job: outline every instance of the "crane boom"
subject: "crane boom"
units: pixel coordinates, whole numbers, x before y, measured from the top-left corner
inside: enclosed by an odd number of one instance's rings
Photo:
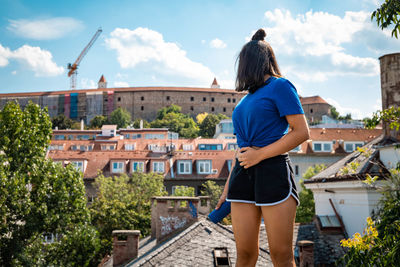
[[[68,77],[71,77],[71,89],[75,89],[76,87],[76,71],[79,65],[83,58],[102,32],[102,30],[103,29],[99,28],[94,35],[90,41],[82,51],[78,57],[73,64],[68,64],[68,70],[69,68]]]

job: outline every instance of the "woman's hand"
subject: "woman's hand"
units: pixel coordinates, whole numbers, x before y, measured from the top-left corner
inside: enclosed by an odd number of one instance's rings
[[[227,193],[224,191],[221,196],[215,208],[217,210],[219,209],[223,202],[224,203],[226,201]]]
[[[261,156],[261,153],[256,151],[259,150],[252,147],[244,147],[240,149],[238,156],[238,161],[240,162],[240,166],[242,166],[246,169],[259,163],[262,159],[260,156]]]

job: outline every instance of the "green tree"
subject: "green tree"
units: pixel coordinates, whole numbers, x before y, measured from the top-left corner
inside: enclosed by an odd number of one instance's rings
[[[195,195],[195,189],[193,187],[183,186],[176,186],[175,189],[174,196],[183,196],[194,197]]]
[[[106,117],[101,115],[98,115],[96,116],[91,120],[89,125],[90,129],[99,129],[105,124],[106,124],[107,119]]]
[[[191,117],[185,114],[180,113],[181,107],[174,105],[167,107],[163,108],[158,111],[157,119],[150,123],[150,127],[155,128],[167,128],[171,131],[178,133],[180,137],[187,138],[194,138],[198,136],[199,129],[197,125]]]
[[[149,128],[151,127],[149,122],[146,120],[144,119],[138,118],[134,120],[133,123],[133,127],[137,129],[141,128],[140,127],[140,122],[142,119],[143,123],[143,128]]]
[[[196,121],[199,126],[206,117],[207,117],[208,113],[206,112],[202,113],[201,113],[196,116]]]
[[[385,2],[376,10],[371,14],[371,20],[376,20],[377,24],[382,30],[389,27],[393,23],[394,27],[392,31],[392,37],[398,38],[398,36],[400,32],[400,1],[398,0],[385,0]]]
[[[297,209],[296,218],[296,222],[303,223],[311,222],[313,217],[315,214],[315,204],[312,191],[310,189],[306,189],[304,185],[304,179],[309,179],[323,170],[327,167],[323,164],[319,164],[314,166],[310,166],[303,175],[303,179],[300,180],[300,185],[302,189],[299,194],[300,205]]]
[[[113,177],[107,177],[100,175],[96,178],[95,185],[98,190],[98,195],[90,207],[90,211],[92,216],[92,222],[99,231],[102,245],[101,251],[103,255],[111,253],[112,245],[111,235],[113,230],[129,229],[140,230],[142,236],[148,235],[151,230],[151,197],[156,196],[166,195],[163,183],[163,176],[155,173],[135,173],[130,177],[125,174]]]
[[[330,112],[333,119],[338,119],[339,115],[339,113],[333,105],[330,109]]]
[[[227,119],[228,117],[222,114],[214,115],[216,114],[208,114],[204,119],[199,126],[200,130],[199,135],[205,138],[211,138],[214,136],[215,132],[216,125],[223,119]]]
[[[390,176],[383,182],[383,186],[371,185],[380,191],[383,195],[378,206],[380,209],[373,215],[373,219],[368,218],[368,226],[362,236],[360,233],[356,233],[353,238],[346,240],[342,240],[342,246],[350,248],[340,262],[348,266],[398,266],[400,255],[400,170],[393,169]]]
[[[61,130],[62,129],[71,129],[74,122],[73,120],[67,117],[63,114],[61,114],[55,117],[51,120],[53,130],[56,127]]]
[[[118,128],[124,128],[128,126],[131,122],[131,116],[129,112],[125,109],[120,107],[116,109],[110,114],[109,123],[117,125]]]
[[[85,191],[81,174],[70,165],[65,168],[61,165],[46,158],[46,151],[50,142],[52,125],[46,109],[42,110],[39,106],[30,102],[23,112],[17,103],[9,102],[0,112],[0,172],[0,266],[16,266],[20,265],[33,266],[47,266],[56,261],[63,266],[86,266],[97,261],[94,257],[97,251],[98,244],[96,239],[97,233],[93,228],[87,227],[86,236],[70,236],[74,231],[79,229],[78,225],[87,225],[90,221],[90,216],[86,204]],[[80,244],[89,247],[90,251],[75,252],[63,257],[57,254],[51,254],[50,250],[62,247],[71,251],[75,248],[64,240],[74,240],[74,246]],[[44,233],[54,233],[60,236],[61,240],[49,245],[44,245],[42,241]],[[85,263],[80,260],[85,257]],[[37,249],[32,255],[33,248]]]
[[[217,185],[215,181],[208,180],[202,184],[201,195],[204,196],[210,196],[210,202],[212,211],[213,210],[217,204],[220,197],[223,191],[223,186],[221,186]]]

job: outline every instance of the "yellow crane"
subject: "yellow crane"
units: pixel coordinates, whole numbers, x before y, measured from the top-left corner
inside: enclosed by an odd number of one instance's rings
[[[70,86],[71,90],[72,90],[76,89],[77,69],[80,63],[83,58],[102,32],[102,30],[103,29],[99,28],[90,41],[83,50],[73,64],[69,63],[67,67],[69,69],[68,76],[69,77],[71,78],[70,82]]]

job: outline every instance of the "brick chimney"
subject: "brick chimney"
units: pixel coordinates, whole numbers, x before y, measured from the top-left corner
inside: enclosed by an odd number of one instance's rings
[[[165,196],[163,197],[156,197],[152,198],[151,225],[151,234],[152,238],[156,238],[158,244],[173,235],[185,229],[198,220],[199,209],[200,205],[200,199],[196,197]]]
[[[306,240],[302,240],[297,242],[297,244],[299,248],[299,258],[300,258],[299,262],[299,267],[314,267],[314,243],[311,241]]]
[[[139,240],[140,230],[115,230],[112,232],[113,242],[113,266],[119,266],[138,257]]]
[[[382,109],[386,109],[392,107],[396,108],[400,107],[400,53],[390,54],[384,55],[379,58],[380,62],[381,82],[382,105]],[[383,128],[385,137],[392,137],[397,138],[399,137],[400,131],[391,130],[388,123],[383,123]]]

